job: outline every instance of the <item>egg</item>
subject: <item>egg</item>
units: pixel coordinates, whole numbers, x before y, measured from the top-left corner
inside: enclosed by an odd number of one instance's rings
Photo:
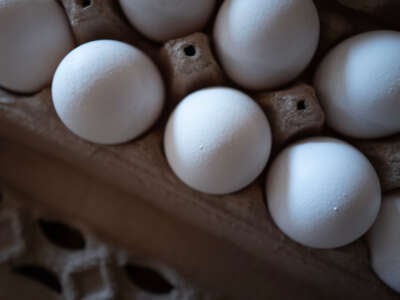
[[[356,138],[379,138],[400,132],[400,32],[388,31],[374,31],[355,36],[346,40],[333,49],[322,61],[315,75],[315,86],[322,105],[325,111],[328,125],[341,134]]]
[[[374,271],[383,282],[399,293],[400,293],[400,211],[400,192],[396,191],[384,196],[383,198],[382,205],[379,215],[374,225],[368,235],[368,240],[370,251],[371,264]]]
[[[67,19],[61,6],[55,0],[42,0],[38,1],[22,0],[0,0],[0,86],[11,91],[23,93],[33,93],[39,91],[50,83],[57,66],[61,60],[73,47],[74,43]]]
[[[237,90],[223,87],[216,87],[197,91],[184,98],[171,115],[167,124],[164,137],[164,147],[167,160],[172,169],[181,180],[193,189],[210,194],[225,194],[237,191],[250,184],[263,170],[268,160],[271,147],[271,133],[269,123],[263,111],[249,96]]]
[[[312,1],[308,0],[297,1],[289,0],[225,0],[218,13],[214,27],[214,39],[216,51],[224,69],[230,78],[239,85],[247,89],[258,90],[276,88],[293,80],[304,70],[309,63],[317,47],[319,36],[319,20],[317,11]]]
[[[266,192],[268,207],[272,218],[278,227],[288,236],[295,241],[303,245],[315,248],[333,248],[345,245],[354,241],[365,233],[373,223],[378,213],[381,200],[381,193],[380,184],[376,172],[365,156],[349,144],[336,139],[324,137],[315,137],[300,141],[284,149],[272,163],[266,181]]]
[[[144,53],[130,45],[118,41],[108,40],[98,40],[81,45],[69,53],[62,61],[56,71],[52,86],[52,96],[55,109],[62,122],[74,133],[82,138],[95,143],[106,144],[116,144],[128,141],[142,134],[155,122],[162,110],[164,99],[164,88],[161,76],[156,66]]]
[[[131,24],[140,32],[148,38],[152,40],[161,42],[182,37],[200,30],[205,26],[213,11],[216,0],[211,0],[191,1],[185,0],[120,0],[121,7]]]

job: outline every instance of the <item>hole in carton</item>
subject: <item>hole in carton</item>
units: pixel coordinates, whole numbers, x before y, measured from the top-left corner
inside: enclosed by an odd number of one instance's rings
[[[191,57],[196,55],[196,49],[193,45],[189,45],[185,47],[184,48],[183,50],[186,56]]]
[[[41,267],[33,265],[20,265],[22,266],[17,266],[12,269],[13,272],[42,284],[52,290],[58,293],[62,293],[62,288],[60,283],[56,275],[52,272]]]
[[[305,110],[306,108],[306,104],[304,99],[300,100],[297,102],[297,110]]]
[[[58,222],[41,219],[39,219],[38,224],[41,230],[45,236],[50,242],[59,247],[70,250],[80,250],[84,248],[86,243],[84,237],[80,231],[68,225]]]
[[[130,264],[129,264],[124,267],[127,275],[131,282],[143,290],[153,294],[166,294],[171,292],[175,288],[170,282],[165,279],[163,275],[156,271],[146,267]]]
[[[80,0],[80,3],[81,7],[85,8],[90,6],[92,4],[91,0]]]

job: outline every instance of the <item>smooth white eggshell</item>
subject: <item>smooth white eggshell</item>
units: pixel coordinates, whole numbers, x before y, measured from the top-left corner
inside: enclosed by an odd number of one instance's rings
[[[140,135],[152,125],[158,117],[162,109],[164,96],[164,88],[160,73],[154,64],[144,53],[130,45],[121,42],[109,40],[100,40],[84,44],[71,51],[62,61],[56,71],[52,86],[52,93],[54,105],[58,115],[63,122],[72,132],[89,141],[104,144],[114,144],[126,142]]]
[[[185,36],[192,33],[200,30],[204,27],[212,13],[215,5],[215,0],[187,1],[189,0],[120,0],[121,7],[131,24],[140,32],[150,39],[157,41],[165,41]]]
[[[322,105],[325,111],[328,123],[332,128],[345,135],[358,138],[377,138],[400,132],[400,33],[392,31],[374,31],[355,36],[341,43],[328,54],[323,60],[317,71],[315,78],[315,86]]]
[[[26,93],[31,93],[36,92],[43,88],[50,83],[57,66],[61,60],[74,46],[73,38],[71,33],[67,19],[61,6],[55,0],[41,0],[37,1],[25,0],[0,0],[0,86],[7,89],[17,92]]]
[[[381,280],[393,289],[400,293],[400,192],[398,191],[383,197],[381,210],[376,221],[368,235],[368,239],[370,250],[370,256],[372,267]]]
[[[274,221],[281,230],[292,239],[306,246],[318,248],[332,248],[342,246],[352,242],[364,234],[374,222],[379,210],[381,198],[381,193],[379,181],[375,171],[370,163],[363,154],[348,144],[332,138],[316,137],[301,141],[283,150],[271,165],[267,179],[266,188],[267,201],[269,210]]]
[[[164,140],[165,152],[168,162],[175,173],[182,181],[192,188],[205,193],[214,194],[224,194],[234,192],[243,188],[252,182],[263,170],[268,160],[271,146],[271,135],[269,123],[261,108],[249,97],[243,93],[229,88],[210,88],[195,92],[186,97],[177,107],[170,117],[165,132]]]
[[[306,67],[312,58],[317,46],[319,37],[319,20],[316,8],[311,0],[296,1],[290,0],[225,0],[217,16],[214,31],[214,38],[216,50],[223,67],[231,79],[243,87],[250,89],[271,89],[287,83],[297,77]]]

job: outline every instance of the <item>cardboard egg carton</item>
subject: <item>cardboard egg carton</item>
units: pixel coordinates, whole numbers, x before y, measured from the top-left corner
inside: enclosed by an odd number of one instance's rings
[[[163,129],[168,115],[179,100],[195,89],[218,85],[235,86],[223,73],[213,52],[210,23],[203,33],[197,33],[160,45],[147,41],[130,26],[122,15],[116,0],[63,0],[62,3],[69,19],[77,44],[102,38],[122,40],[142,49],[156,62],[163,74],[167,87],[167,104],[163,115],[155,126],[139,139],[122,145],[112,146],[95,145],[82,140],[68,131],[57,117],[53,107],[49,88],[31,96],[16,95],[0,90],[0,178],[8,185],[29,196],[26,210],[27,216],[39,207],[72,224],[83,224],[98,236],[135,257],[158,262],[177,277],[175,285],[182,294],[176,298],[171,293],[160,299],[224,299],[308,299],[313,298],[336,299],[340,298],[359,299],[395,299],[396,295],[381,283],[370,270],[367,250],[363,239],[343,248],[322,251],[305,248],[287,239],[274,225],[266,209],[264,195],[264,174],[251,185],[240,192],[224,196],[210,196],[191,190],[178,180],[167,165],[162,148]],[[317,1],[322,23],[320,47],[315,59],[298,83],[277,91],[249,93],[264,109],[271,123],[275,153],[290,142],[309,135],[330,134],[324,126],[324,115],[311,85],[312,71],[319,58],[337,42],[353,34],[380,27],[378,20],[345,10],[331,1]],[[120,273],[120,265],[114,261],[120,251],[100,243],[76,256],[49,254],[48,245],[36,241],[37,232],[23,233],[22,229],[37,226],[27,219],[32,225],[25,226],[14,209],[0,220],[0,232],[6,232],[15,243],[0,254],[0,272],[7,272],[7,266],[25,257],[27,247],[36,247],[32,258],[37,260],[59,276],[65,299],[74,299],[79,291],[76,286],[98,286],[96,279],[104,277],[104,294],[107,299],[125,299],[115,293],[123,283],[120,275],[111,278],[108,267]],[[399,137],[376,141],[353,141],[371,160],[378,172],[384,190],[400,188],[399,163]],[[77,284],[63,273],[70,274],[76,267],[78,275],[74,276],[84,283]],[[144,299],[152,299],[152,295],[144,294],[138,289]],[[142,299],[130,293],[131,299]]]
[[[161,263],[144,257],[138,258],[100,240],[84,226],[80,225],[72,226],[61,221],[61,217],[57,214],[45,209],[39,205],[32,205],[30,199],[9,188],[2,186],[2,198],[0,206],[0,227],[1,237],[0,260],[0,279],[2,283],[0,294],[0,299],[64,299],[68,300],[83,299],[150,299],[156,296],[161,299],[169,300],[182,299],[210,299],[211,295],[205,293],[197,289],[172,270]],[[69,219],[69,223],[74,222]]]
[[[400,29],[400,21],[399,17],[398,12],[400,8],[400,3],[395,0],[338,0],[341,4],[354,10],[362,12],[374,17],[378,19],[382,22],[398,30]]]

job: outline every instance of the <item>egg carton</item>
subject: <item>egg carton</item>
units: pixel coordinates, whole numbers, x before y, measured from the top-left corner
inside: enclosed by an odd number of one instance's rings
[[[333,298],[395,299],[396,295],[382,284],[370,270],[367,251],[363,240],[340,249],[321,251],[304,248],[284,237],[274,225],[266,210],[263,195],[263,176],[243,191],[225,196],[204,195],[189,189],[174,176],[166,163],[162,148],[162,135],[167,115],[180,99],[196,89],[218,85],[235,86],[224,74],[215,56],[210,38],[211,23],[204,31],[160,45],[148,41],[135,31],[124,18],[115,0],[62,0],[62,4],[69,19],[77,44],[98,39],[116,39],[132,44],[147,53],[161,69],[167,86],[168,98],[167,108],[157,124],[144,136],[128,144],[113,146],[96,145],[83,141],[67,131],[55,114],[49,88],[31,96],[18,95],[0,91],[0,135],[3,141],[0,148],[0,178],[32,198],[32,203],[49,208],[67,220],[77,220],[130,253],[138,253],[138,257],[149,256],[164,263],[201,289],[225,296],[230,299],[299,298]],[[270,120],[274,143],[274,153],[296,139],[318,134],[333,135],[324,125],[324,114],[309,82],[318,61],[330,47],[348,36],[383,26],[380,19],[354,12],[330,1],[316,1],[321,19],[321,42],[313,63],[297,82],[278,91],[251,94],[261,105]],[[377,141],[350,141],[367,155],[376,168],[384,190],[389,191],[400,187],[399,158],[400,137],[395,137]],[[7,262],[19,256],[30,242],[25,241],[8,249]],[[45,252],[37,251],[42,260],[51,261]],[[6,228],[18,232],[18,224]],[[399,26],[398,21],[392,20],[389,26]],[[63,262],[74,264],[69,257]],[[110,286],[121,283],[117,278]],[[359,8],[343,0],[343,4]],[[74,290],[67,283],[65,290]],[[93,279],[85,281],[90,287]]]
[[[400,22],[398,16],[398,11],[400,8],[400,3],[395,0],[338,0],[341,4],[354,10],[358,11],[363,12],[378,19],[382,22],[387,24],[395,29],[400,29]]]
[[[73,226],[62,221],[59,216],[43,209],[37,205],[33,207],[29,199],[9,187],[1,186],[0,221],[1,244],[0,253],[0,299],[55,299],[73,300],[78,299],[161,299],[170,300],[175,299],[196,300],[217,299],[215,295],[206,294],[189,283],[172,269],[155,260],[144,257],[139,259],[114,246],[103,242],[83,226],[78,224]]]

